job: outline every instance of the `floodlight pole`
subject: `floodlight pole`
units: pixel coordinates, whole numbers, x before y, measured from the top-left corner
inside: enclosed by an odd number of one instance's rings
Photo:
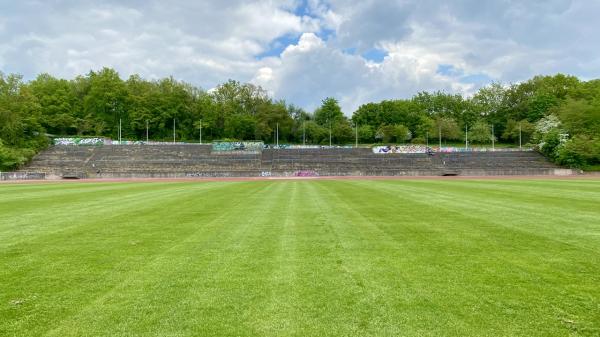
[[[306,139],[305,135],[306,137],[305,130],[305,120],[303,120],[303,145],[306,145]]]
[[[522,134],[521,123],[519,123],[519,148],[521,151],[522,147]]]
[[[494,127],[493,123],[491,127],[492,135],[492,150],[495,151],[495,140],[494,131]]]
[[[332,147],[332,138],[331,125],[331,121],[329,121],[329,147]]]

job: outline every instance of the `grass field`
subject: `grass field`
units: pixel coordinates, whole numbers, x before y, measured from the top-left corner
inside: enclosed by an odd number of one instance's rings
[[[600,336],[600,180],[350,180],[346,181],[304,180],[300,181],[21,184],[0,186],[0,336],[440,336]]]

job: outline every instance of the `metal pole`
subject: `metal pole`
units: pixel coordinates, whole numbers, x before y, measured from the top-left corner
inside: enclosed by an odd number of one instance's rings
[[[176,139],[176,122],[174,117],[173,122],[173,143],[175,143]]]
[[[329,145],[331,148],[332,144],[332,138],[331,125],[331,121],[329,121]]]
[[[492,133],[492,150],[495,151],[495,141],[494,137],[495,139],[494,132],[494,127],[493,123],[491,127]]]
[[[122,122],[120,118],[119,120],[119,130],[118,134],[119,140],[119,144],[121,144],[122,136],[122,130],[121,132],[122,126]]]
[[[278,139],[279,135],[279,123],[277,123],[276,128],[276,140],[277,148],[279,148],[279,143]]]
[[[202,143],[202,120],[200,120],[199,133],[199,141],[201,145]]]
[[[441,122],[439,125],[439,148],[441,151],[442,146],[441,137]]]
[[[149,131],[148,131],[149,129],[148,120],[146,120],[146,142],[148,142],[149,138]]]
[[[465,127],[465,149],[468,149],[468,128],[466,124]]]
[[[355,124],[355,148],[358,148],[358,126],[359,125]]]
[[[305,122],[303,119],[302,129],[303,127],[303,145],[305,145]]]
[[[519,123],[519,149],[522,149],[522,134],[521,123]]]

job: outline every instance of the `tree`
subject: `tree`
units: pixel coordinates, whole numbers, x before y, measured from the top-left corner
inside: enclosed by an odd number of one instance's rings
[[[323,144],[328,143],[328,129],[321,126],[314,121],[310,120],[305,123],[306,137],[308,143],[317,144]]]
[[[18,167],[26,162],[39,150],[47,145],[47,140],[44,135],[45,131],[40,123],[41,117],[41,108],[36,98],[31,92],[30,88],[23,82],[21,76],[13,74],[6,76],[0,72],[0,168],[4,170]]]
[[[412,138],[412,134],[410,130],[405,126],[400,124],[395,124],[397,125],[394,125],[393,133],[395,140],[399,143],[403,143],[408,141]]]
[[[373,142],[374,140],[375,133],[373,127],[369,125],[360,125],[358,128],[358,135],[359,141],[363,143],[366,142]]]
[[[469,131],[468,138],[470,142],[477,143],[490,143],[492,139],[491,126],[486,123],[484,119],[479,119],[481,120],[476,121]]]
[[[429,134],[431,138],[437,137],[441,134],[441,138],[445,140],[459,140],[463,137],[460,129],[458,125],[454,119],[447,117],[438,117],[434,119],[432,127],[429,131]]]
[[[507,92],[507,89],[499,83],[493,83],[480,89],[479,89],[472,99],[473,104],[475,105],[481,117],[495,116],[503,112],[505,108],[505,100]]]
[[[41,117],[40,122],[43,127],[49,132],[53,134],[64,135],[69,135],[77,133],[77,118],[75,115],[75,109],[74,105],[76,98],[68,81],[63,79],[57,79],[48,74],[40,74],[35,80],[29,83],[29,87],[32,93],[36,98],[40,106]]]
[[[225,129],[225,137],[230,139],[245,140],[250,140],[254,139],[255,135],[256,127],[256,120],[251,116],[244,114],[235,114],[226,120]]]
[[[358,135],[361,142],[426,142],[426,136],[434,143],[440,129],[443,140],[462,140],[464,127],[468,127],[472,142],[488,142],[490,137],[488,129],[493,125],[496,133],[505,141],[518,142],[520,126],[523,143],[531,141],[552,159],[568,165],[591,165],[596,162],[595,151],[600,131],[600,79],[583,82],[574,77],[560,74],[552,76],[538,76],[524,82],[508,86],[494,83],[481,89],[471,98],[440,92],[421,92],[409,99],[399,99],[363,104],[353,114],[351,124],[344,115],[337,100],[329,96],[312,115],[293,105],[271,99],[265,90],[256,85],[229,80],[208,93],[199,88],[171,77],[148,81],[135,74],[123,81],[114,69],[104,68],[70,80],[59,79],[43,73],[27,84],[20,76],[0,74],[0,120],[1,162],[2,168],[19,166],[48,143],[46,133],[57,135],[88,135],[117,138],[118,121],[122,119],[123,135],[127,139],[145,139],[147,122],[151,139],[172,139],[173,119],[177,121],[177,140],[198,140],[201,119],[204,140],[224,138],[272,140],[278,124],[280,141],[302,142],[305,129],[307,143],[328,144],[330,128],[333,140],[338,144],[354,140],[354,125],[358,125]]]
[[[384,125],[379,128],[376,133],[375,138],[385,143],[395,142],[400,143],[404,143],[412,138],[412,134],[409,129],[405,126],[400,124],[394,125]]]
[[[568,133],[573,134],[600,135],[600,100],[590,102],[585,100],[581,100],[567,99],[561,106],[554,108],[551,112],[557,116]]]
[[[521,137],[521,143],[525,144],[529,142],[535,130],[535,126],[531,123],[525,119],[520,121],[516,121],[510,118],[507,122],[504,132],[502,134],[502,139],[509,141],[513,141],[515,143],[519,143],[519,137]]]
[[[347,143],[354,139],[354,132],[352,127],[347,120],[338,120],[332,127],[332,134],[333,142],[337,144],[342,144]]]
[[[329,123],[333,124],[341,120],[345,119],[337,100],[334,98],[328,97],[322,101],[322,106],[315,111],[315,121],[320,125],[325,127],[329,127]]]
[[[146,139],[146,127],[148,127],[149,137],[154,137],[156,132],[156,127],[158,111],[157,110],[159,99],[159,92],[156,83],[146,81],[137,75],[133,75],[125,82],[128,95],[128,102],[129,124],[132,134],[138,139]]]
[[[290,139],[292,133],[292,129],[294,125],[294,121],[289,114],[284,101],[280,101],[275,103],[269,100],[264,102],[258,107],[258,111],[256,117],[261,128],[257,131],[255,139],[262,139],[266,141],[269,141],[273,139],[273,134],[276,130],[279,124],[279,137],[280,141],[286,141]]]
[[[95,129],[101,132],[105,131],[115,139],[118,135],[118,130],[119,120],[123,120],[126,126],[128,121],[127,111],[125,108],[127,96],[127,92],[124,82],[120,79],[119,75],[115,70],[108,68],[104,68],[98,72],[91,71],[88,75],[89,81],[89,90],[86,95],[83,103],[86,115],[95,117],[97,124]]]
[[[40,123],[41,117],[41,108],[36,98],[31,92],[28,86],[22,81],[22,77],[14,74],[5,76],[0,72],[0,140],[3,140],[5,145],[12,146],[22,146],[26,147],[37,148],[45,143],[45,139],[43,136],[44,130]]]
[[[368,104],[361,105],[354,113],[352,117],[352,121],[356,124],[363,126],[368,125],[374,128],[378,127],[382,124],[381,111],[381,106],[377,103],[366,103]]]

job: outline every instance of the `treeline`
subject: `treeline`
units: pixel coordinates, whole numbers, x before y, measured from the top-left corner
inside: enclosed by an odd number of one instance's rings
[[[507,86],[495,84],[482,88],[472,97],[436,92],[422,92],[409,99],[393,100],[362,105],[347,119],[335,98],[326,98],[315,112],[309,112],[280,100],[274,100],[261,88],[255,85],[229,81],[209,91],[170,78],[148,81],[135,74],[124,81],[114,69],[105,68],[71,80],[59,79],[43,73],[30,82],[23,81],[21,76],[0,74],[0,169],[11,169],[23,164],[48,144],[49,136],[102,136],[117,139],[121,122],[123,139],[146,140],[146,131],[150,140],[173,140],[173,123],[178,141],[199,141],[201,125],[203,142],[219,139],[258,140],[273,143],[277,127],[280,142],[316,144],[352,144],[357,134],[360,143],[437,143],[440,136],[444,143],[463,141],[466,132],[471,143],[487,144],[494,140],[516,144],[533,144],[558,163],[578,167],[600,164],[600,80],[581,81],[575,77],[562,75],[536,77],[526,82]]]

